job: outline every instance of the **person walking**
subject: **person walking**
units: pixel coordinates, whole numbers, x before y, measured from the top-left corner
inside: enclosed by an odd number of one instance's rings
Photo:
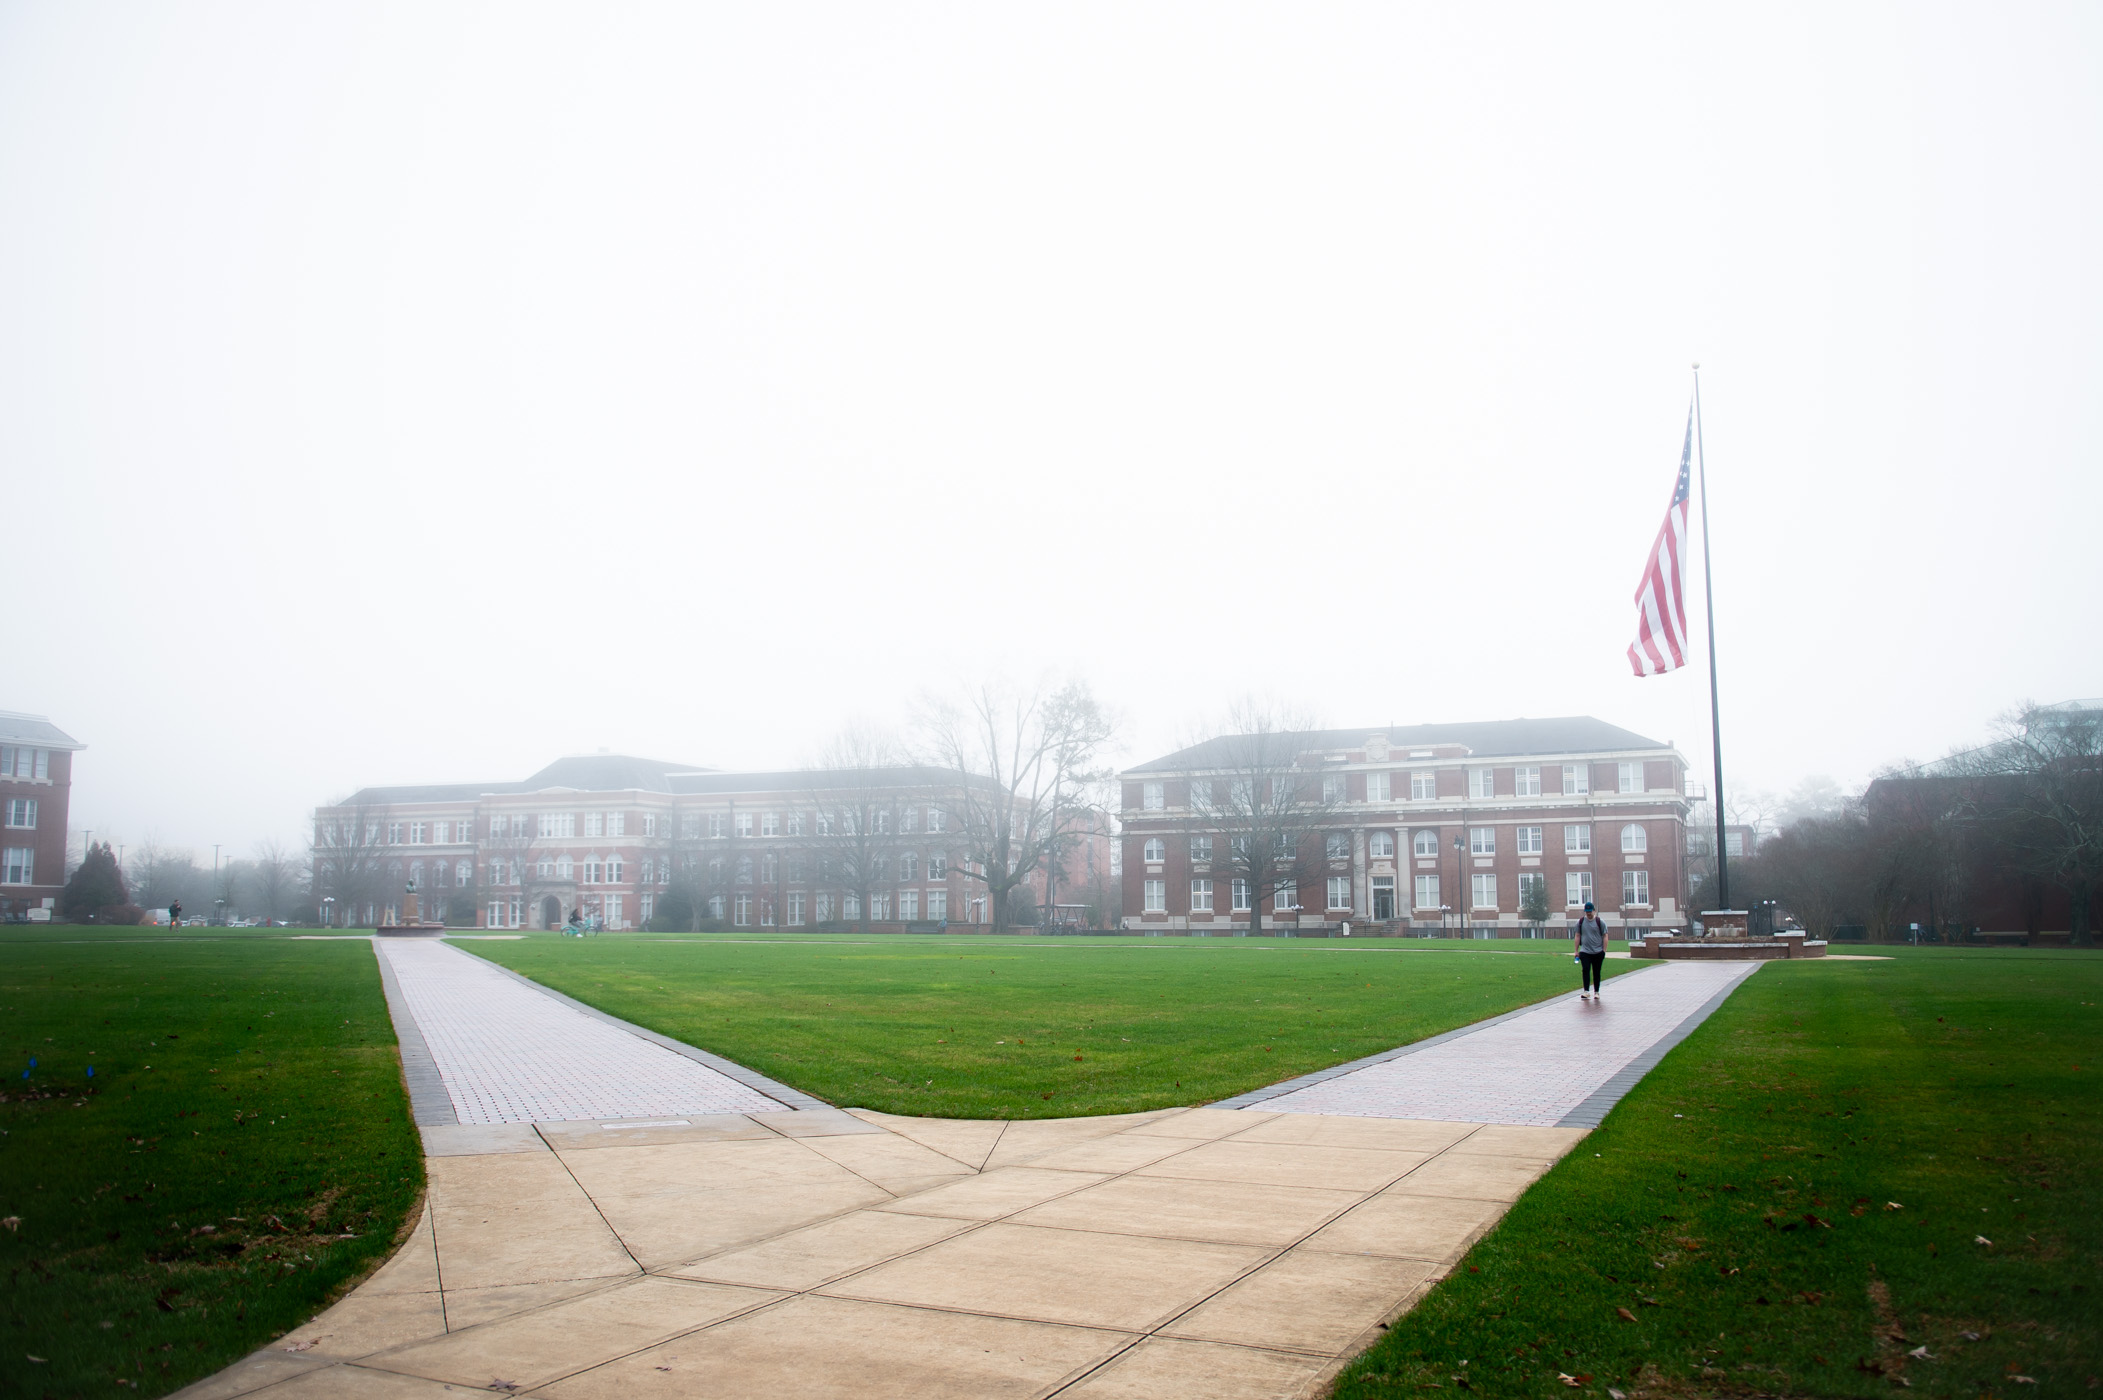
[[[1607,937],[1605,926],[1595,913],[1593,903],[1585,902],[1583,915],[1574,927],[1573,938],[1582,981],[1581,998],[1599,999]]]
[[[169,909],[170,923],[171,927],[180,927],[182,907],[179,900],[172,900]]]

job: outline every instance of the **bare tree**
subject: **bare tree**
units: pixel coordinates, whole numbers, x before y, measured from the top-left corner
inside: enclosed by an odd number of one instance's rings
[[[857,929],[867,927],[877,890],[889,884],[895,867],[899,835],[898,784],[905,757],[896,739],[886,731],[860,724],[844,731],[823,751],[808,792],[814,829],[807,836],[817,862],[816,879],[820,885],[836,887],[853,898]]]
[[[1996,742],[1945,761],[1947,766],[1973,780],[1975,809],[1994,842],[2025,875],[2061,887],[2069,896],[2071,937],[2078,947],[2091,943],[2093,895],[2103,876],[2103,710],[2079,705],[2045,706],[2027,701],[1999,720]]]
[[[1002,933],[1009,925],[1011,899],[1057,850],[1074,812],[1085,803],[1088,787],[1106,777],[1095,768],[1097,756],[1111,738],[1112,724],[1085,684],[1075,680],[1055,690],[1015,693],[983,684],[961,703],[933,702],[926,706],[919,725],[933,762],[952,773],[956,786],[952,800],[966,860],[964,874],[985,886],[993,931]]]
[[[1189,805],[1194,824],[1225,844],[1224,851],[1215,850],[1213,861],[1241,885],[1249,903],[1251,933],[1261,932],[1263,903],[1288,887],[1296,895],[1326,868],[1318,848],[1343,797],[1338,784],[1323,781],[1318,758],[1309,763],[1308,738],[1317,727],[1311,716],[1296,713],[1271,702],[1245,698],[1232,705],[1222,733],[1191,748]]]
[[[383,902],[382,829],[381,816],[363,805],[337,809],[316,817],[309,853],[312,887],[317,900],[334,900],[333,914],[348,928],[360,922],[360,905]]]
[[[485,886],[494,892],[499,889],[514,889],[521,906],[522,923],[529,928],[533,922],[539,881],[535,851],[537,840],[537,818],[533,814],[507,813],[484,819],[496,823],[483,839]]]
[[[281,842],[275,838],[256,843],[254,857],[247,867],[248,882],[254,906],[253,911],[274,922],[282,918],[287,904],[298,892],[301,861],[285,850]]]

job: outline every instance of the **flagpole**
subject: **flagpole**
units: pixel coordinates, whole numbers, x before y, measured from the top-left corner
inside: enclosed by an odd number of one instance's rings
[[[1693,365],[1696,442],[1701,486],[1705,599],[1707,616],[1715,790],[1716,850],[1719,909],[1729,909],[1727,854],[1725,843],[1726,818],[1724,805],[1713,594],[1705,464],[1699,391],[1699,362]]]

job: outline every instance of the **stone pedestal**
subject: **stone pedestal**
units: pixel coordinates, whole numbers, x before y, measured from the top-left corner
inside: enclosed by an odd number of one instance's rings
[[[1810,940],[1801,931],[1787,932],[1760,939],[1749,936],[1747,910],[1713,910],[1700,914],[1704,932],[1699,936],[1675,933],[1650,935],[1647,939],[1629,941],[1631,958],[1683,960],[1777,960],[1825,956],[1827,948],[1826,942]]]

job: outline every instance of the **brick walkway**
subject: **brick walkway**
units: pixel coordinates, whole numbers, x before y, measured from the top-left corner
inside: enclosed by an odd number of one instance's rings
[[[374,940],[422,1039],[458,1124],[495,1124],[651,1117],[661,1115],[764,1112],[790,1106],[716,1070],[561,1001],[473,956],[434,940]],[[405,1033],[405,1064],[411,1059]]]
[[[1761,964],[1750,962],[1672,962],[1614,977],[1600,1002],[1581,1000],[1576,994],[1364,1060],[1225,1101],[1217,1106],[1291,1113],[1521,1125],[1597,1126],[1607,1108]]]

